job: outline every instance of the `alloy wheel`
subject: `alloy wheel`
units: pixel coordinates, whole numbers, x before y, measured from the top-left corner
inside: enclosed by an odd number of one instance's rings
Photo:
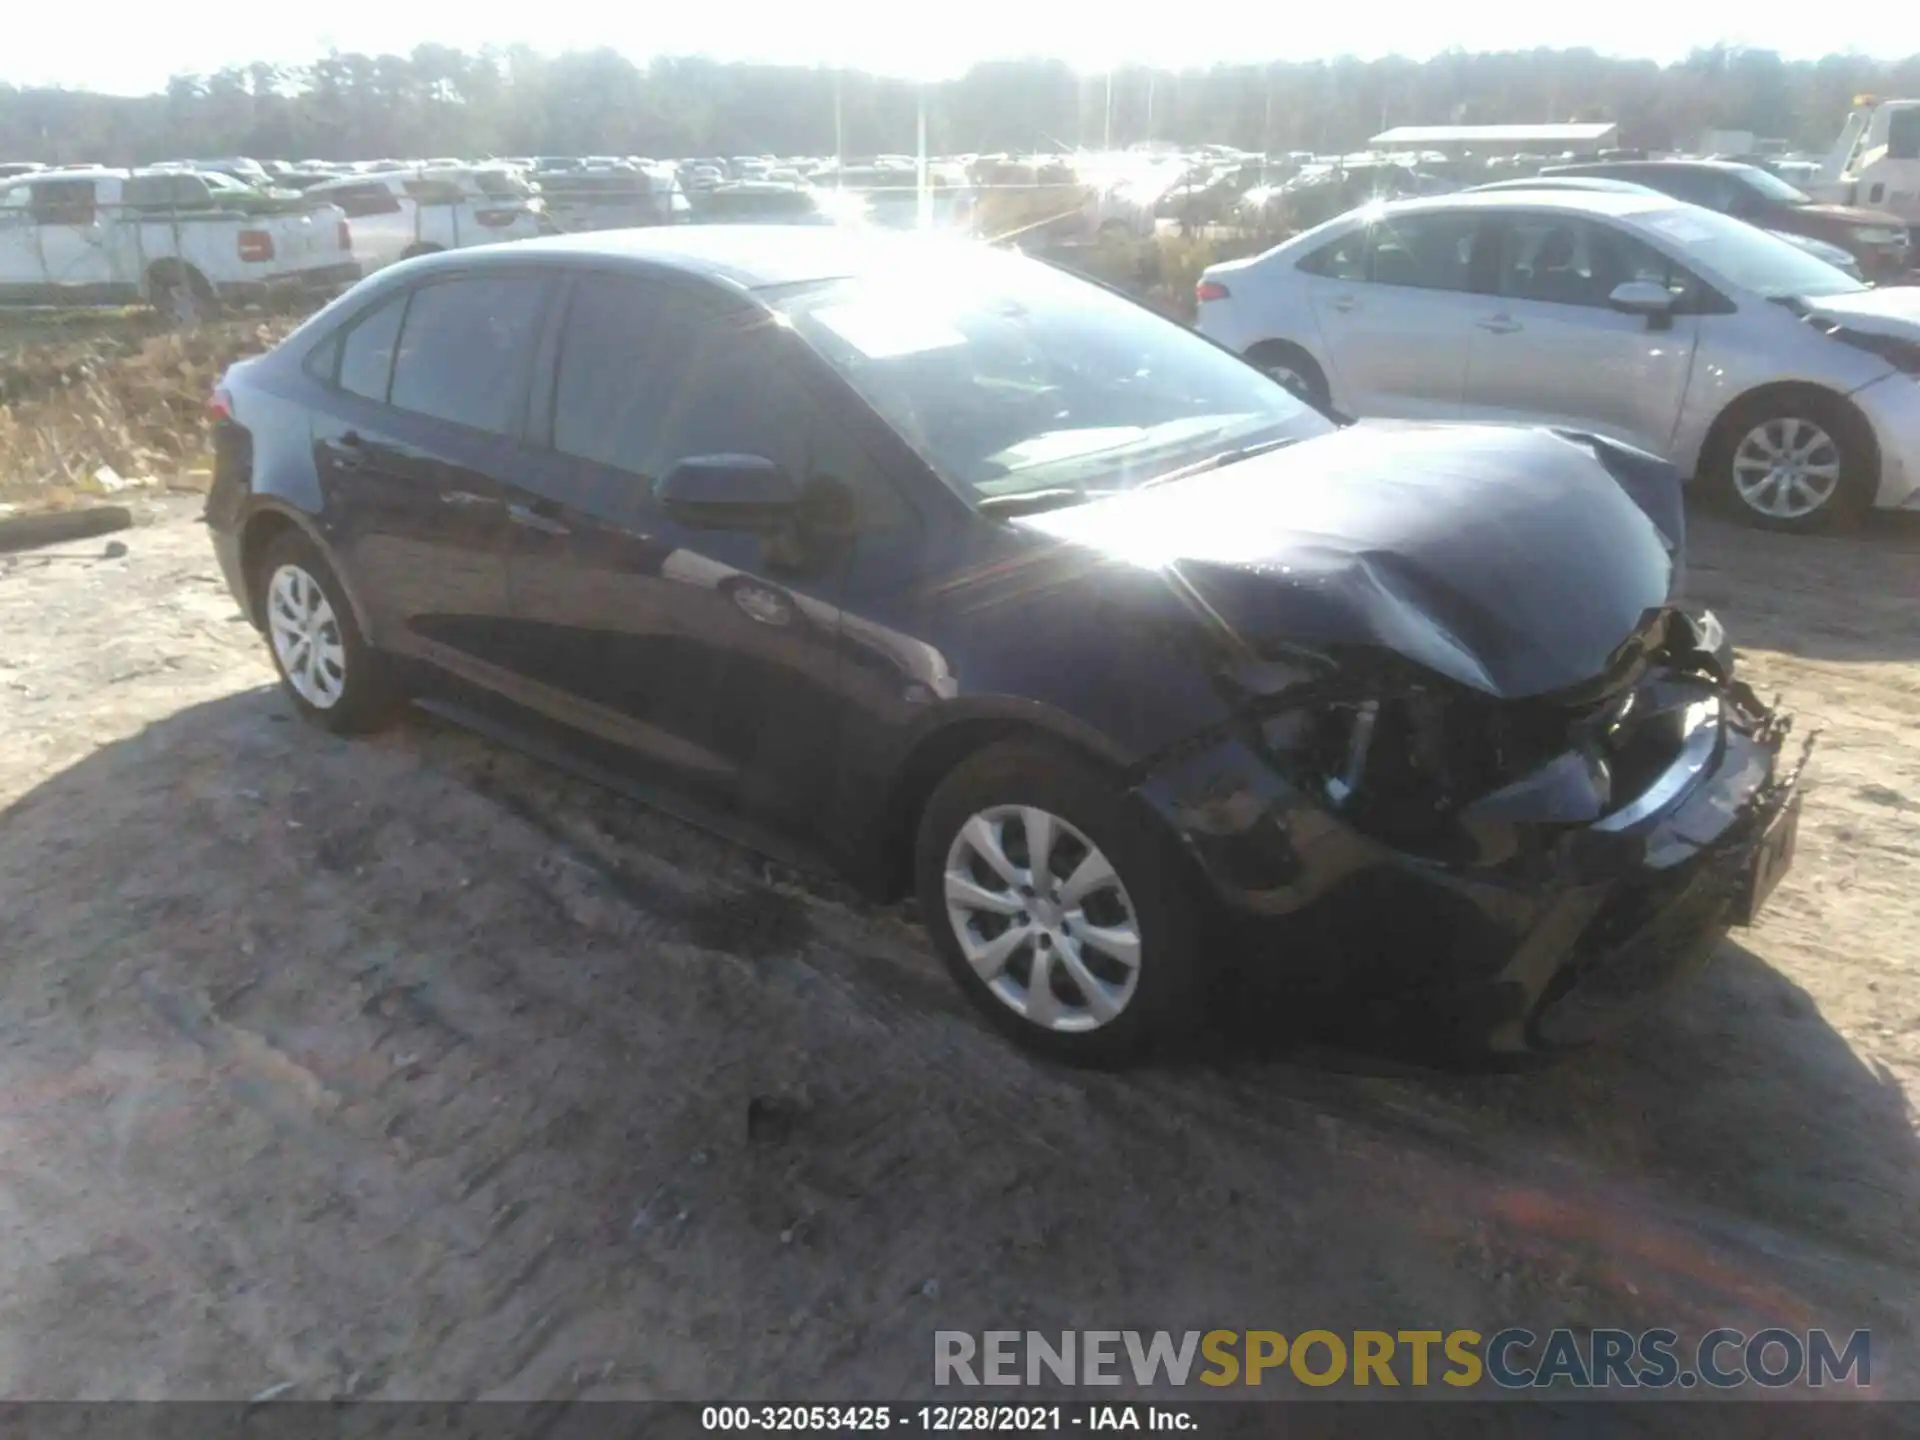
[[[346,687],[346,653],[335,611],[322,587],[309,572],[295,564],[283,564],[275,570],[268,587],[267,615],[272,646],[288,683],[305,702],[320,710],[329,710],[341,701]]]
[[[1740,501],[1756,512],[1775,520],[1796,521],[1805,519],[1831,502],[1840,485],[1843,461],[1839,447],[1825,429],[1809,420],[1794,417],[1775,417],[1755,426],[1738,443],[1732,461],[1732,480]]]
[[[953,837],[945,862],[944,887],[948,918],[966,961],[998,1000],[1030,1023],[1061,1034],[1097,1030],[1118,1018],[1135,995],[1140,975],[1143,939],[1134,904],[1111,862],[1087,836],[1062,818],[1036,806],[996,806],[973,814]]]

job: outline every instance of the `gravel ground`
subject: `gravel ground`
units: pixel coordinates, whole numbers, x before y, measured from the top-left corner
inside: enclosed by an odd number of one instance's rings
[[[1728,943],[1712,968],[1608,1049],[1540,1073],[1443,1076],[1300,1043],[1259,1017],[1226,1025],[1209,1058],[1117,1077],[1055,1070],[1010,1051],[963,1009],[913,923],[422,717],[370,741],[340,742],[299,723],[273,690],[263,649],[221,586],[190,501],[158,503],[112,557],[95,540],[0,566],[0,1395],[30,1397],[430,1396],[895,1398],[930,1393],[933,1329],[1496,1327],[1872,1327],[1876,1390],[1920,1396],[1911,1346],[1920,1246],[1914,1098],[1920,1083],[1920,747],[1920,547],[1911,528],[1813,541],[1702,526],[1693,588],[1727,617],[1756,680],[1819,729],[1797,864],[1758,926]]]

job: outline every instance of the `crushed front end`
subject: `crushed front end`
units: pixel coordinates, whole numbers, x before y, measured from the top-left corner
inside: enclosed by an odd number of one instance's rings
[[[1748,923],[1791,860],[1805,745],[1788,752],[1789,722],[1732,675],[1732,650],[1714,617],[1655,609],[1592,681],[1553,693],[1510,700],[1471,689],[1383,652],[1344,656],[1336,665],[1257,660],[1226,676],[1241,720],[1156,764],[1136,792],[1172,829],[1231,909],[1274,937],[1272,959],[1296,966],[1289,979],[1462,1028],[1496,1051],[1554,1050],[1582,1044],[1710,953],[1729,925]]]

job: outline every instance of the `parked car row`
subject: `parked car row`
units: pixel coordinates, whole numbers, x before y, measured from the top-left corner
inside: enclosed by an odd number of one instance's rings
[[[302,716],[336,731],[370,728],[404,697],[770,849],[831,857],[878,894],[913,893],[950,972],[983,1013],[1022,1042],[1069,1061],[1116,1061],[1183,1031],[1225,955],[1507,1053],[1579,1046],[1750,919],[1790,861],[1799,803],[1786,723],[1739,681],[1719,622],[1677,601],[1685,528],[1675,467],[1583,429],[1343,424],[1198,335],[1112,293],[1007,251],[872,228],[657,227],[426,256],[383,270],[219,384],[208,520],[220,564]],[[1324,305],[1355,327],[1340,355],[1369,356],[1371,394],[1416,381],[1437,392],[1412,409],[1452,412],[1435,360],[1463,340],[1437,321],[1385,361],[1366,338],[1406,329],[1381,287],[1481,274],[1481,244],[1494,256],[1488,318],[1533,302],[1498,282],[1551,291],[1616,282],[1615,236],[1639,265],[1611,302],[1622,351],[1568,329],[1587,374],[1651,408],[1657,379],[1682,384],[1708,291],[1682,286],[1667,248],[1700,255],[1700,286],[1812,260],[1730,220],[1627,197],[1479,197],[1336,226],[1210,282],[1249,300],[1310,282],[1302,326]],[[1814,474],[1827,452],[1757,421],[1729,432],[1740,456],[1771,439]]]

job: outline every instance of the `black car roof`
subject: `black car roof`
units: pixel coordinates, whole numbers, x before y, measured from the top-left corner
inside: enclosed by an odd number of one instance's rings
[[[719,281],[747,290],[863,274],[939,248],[971,245],[967,241],[951,236],[927,236],[854,228],[821,227],[817,230],[775,225],[673,225],[555,236],[445,253],[412,263],[417,267],[463,269],[476,265],[538,263],[616,265],[629,264],[638,269],[670,269]]]

